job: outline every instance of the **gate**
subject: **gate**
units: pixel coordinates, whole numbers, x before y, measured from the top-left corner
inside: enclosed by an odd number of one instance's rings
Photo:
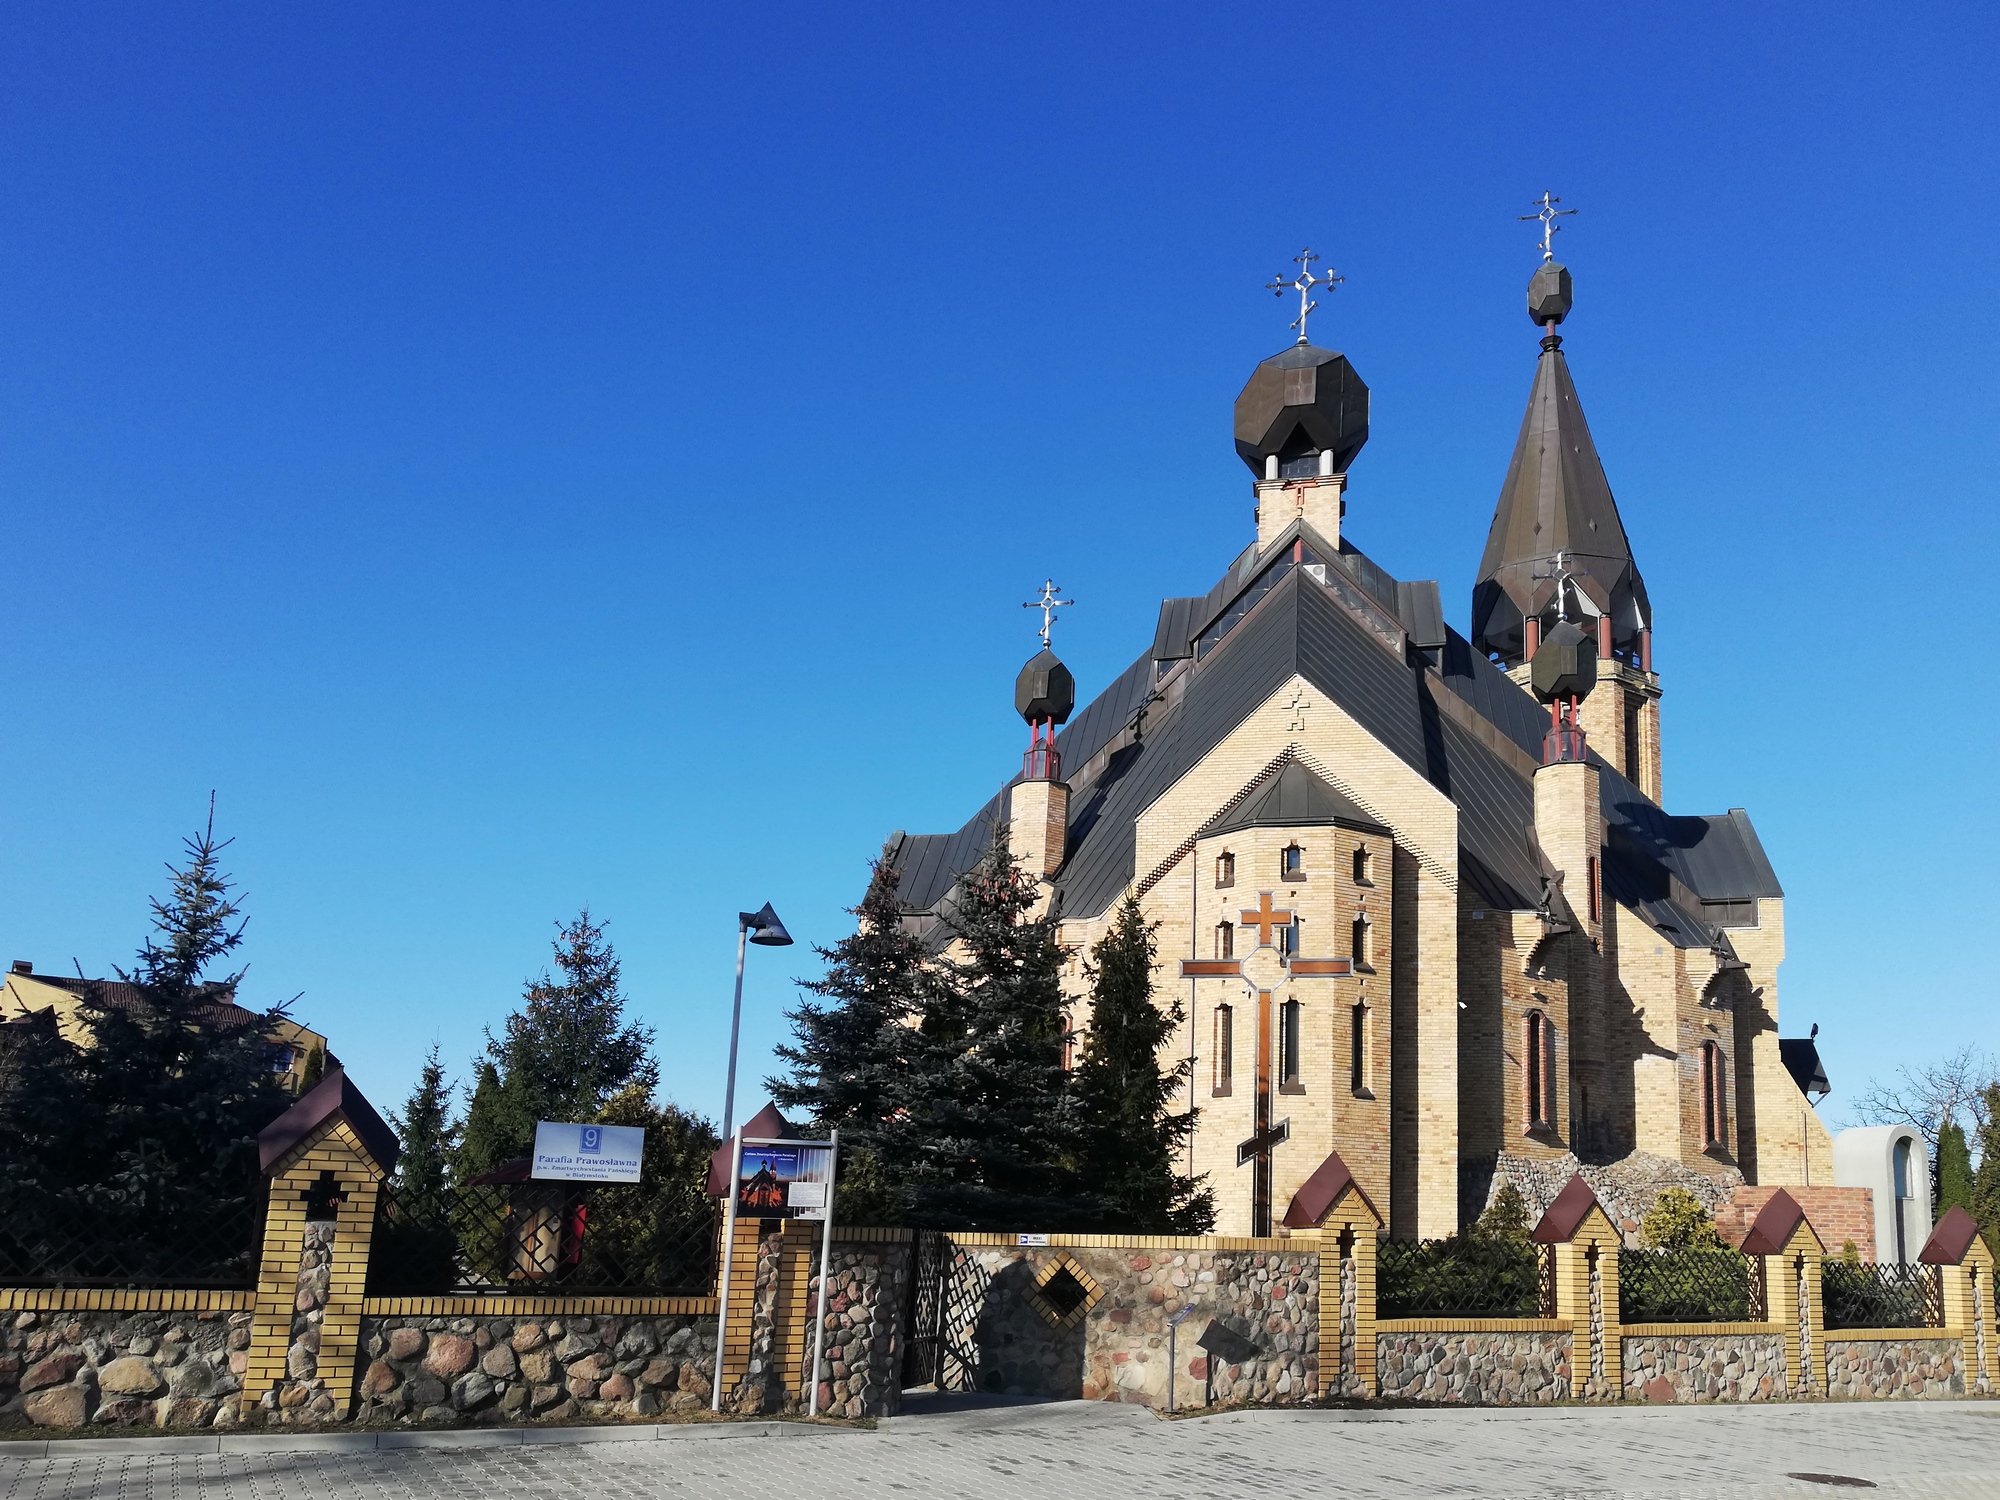
[[[904,1389],[939,1384],[942,1371],[944,1294],[953,1249],[944,1233],[938,1231],[918,1230],[914,1232],[911,1270],[904,1319],[906,1334],[901,1383]]]

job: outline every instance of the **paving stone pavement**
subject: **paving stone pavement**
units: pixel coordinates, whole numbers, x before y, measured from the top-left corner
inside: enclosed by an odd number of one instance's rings
[[[944,1399],[937,1410],[890,1420],[874,1432],[827,1428],[763,1438],[671,1435],[667,1440],[359,1452],[177,1454],[130,1452],[0,1459],[0,1500],[620,1500],[897,1500],[897,1496],[1006,1500],[1223,1500],[1233,1497],[1559,1497],[1563,1500],[1723,1500],[1858,1493],[1784,1477],[1800,1471],[1871,1480],[1878,1495],[2000,1499],[2000,1402],[1494,1411],[1254,1412],[1164,1424],[1142,1409],[1093,1403],[971,1404]]]

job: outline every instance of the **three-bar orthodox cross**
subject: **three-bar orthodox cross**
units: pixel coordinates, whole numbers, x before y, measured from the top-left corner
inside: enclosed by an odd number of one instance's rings
[[[1552,244],[1553,236],[1561,228],[1554,221],[1559,218],[1576,214],[1576,209],[1558,209],[1554,206],[1563,201],[1546,190],[1541,199],[1537,201],[1538,213],[1518,217],[1521,222],[1538,221],[1542,224],[1542,236],[1541,247],[1545,262],[1554,260]]]
[[[1043,622],[1039,633],[1044,650],[1050,649],[1050,636],[1055,609],[1072,605],[1074,601],[1055,598],[1061,590],[1048,579],[1042,587],[1038,600],[1025,602],[1022,607],[1029,609],[1040,609],[1043,614]]]
[[[1323,286],[1331,290],[1345,279],[1330,267],[1326,275],[1316,277],[1311,265],[1321,258],[1307,247],[1293,260],[1302,267],[1299,275],[1288,283],[1281,275],[1265,287],[1281,297],[1289,290],[1298,292],[1300,302],[1300,314],[1290,326],[1298,330],[1298,344],[1308,344],[1307,321],[1310,314],[1319,305],[1309,297],[1314,288]]]

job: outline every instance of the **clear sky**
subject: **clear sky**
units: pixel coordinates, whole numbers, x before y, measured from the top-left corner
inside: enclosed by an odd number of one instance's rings
[[[1248,475],[1231,449],[1230,402],[1256,362],[1286,346],[1288,312],[1261,288],[1308,242],[1348,278],[1312,325],[1372,386],[1373,437],[1351,472],[1349,535],[1399,577],[1436,577],[1458,628],[1537,356],[1522,290],[1538,259],[1521,214],[1545,187],[1581,209],[1557,242],[1578,286],[1566,352],[1655,604],[1670,810],[1750,809],[1789,894],[1781,1029],[1818,1024],[1840,1104],[1873,1073],[1996,1035],[1991,870],[1996,702],[1986,661],[1997,564],[2000,25],[1992,6],[535,6],[531,5],[15,5],[0,27],[0,955],[71,973],[129,961],[163,868],[215,789],[250,913],[248,1001],[297,1003],[384,1108],[399,1102],[433,1039],[459,1071],[581,905],[608,920],[636,1012],[659,1029],[667,1092],[719,1114],[736,912],[772,900],[803,945],[754,952],[744,1022],[748,1108],[813,943],[836,940],[885,834],[954,828],[1019,765],[1012,674],[1036,646],[1022,602],[1049,575],[1075,598],[1056,640],[1088,696],[1150,644],[1159,597],[1204,591],[1251,535]]]

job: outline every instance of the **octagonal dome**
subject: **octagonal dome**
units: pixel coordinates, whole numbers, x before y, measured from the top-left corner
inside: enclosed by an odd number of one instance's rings
[[[1267,457],[1278,456],[1281,467],[1331,449],[1333,472],[1344,473],[1368,437],[1369,391],[1344,355],[1302,343],[1260,363],[1234,404],[1236,449],[1258,478],[1264,477]]]

